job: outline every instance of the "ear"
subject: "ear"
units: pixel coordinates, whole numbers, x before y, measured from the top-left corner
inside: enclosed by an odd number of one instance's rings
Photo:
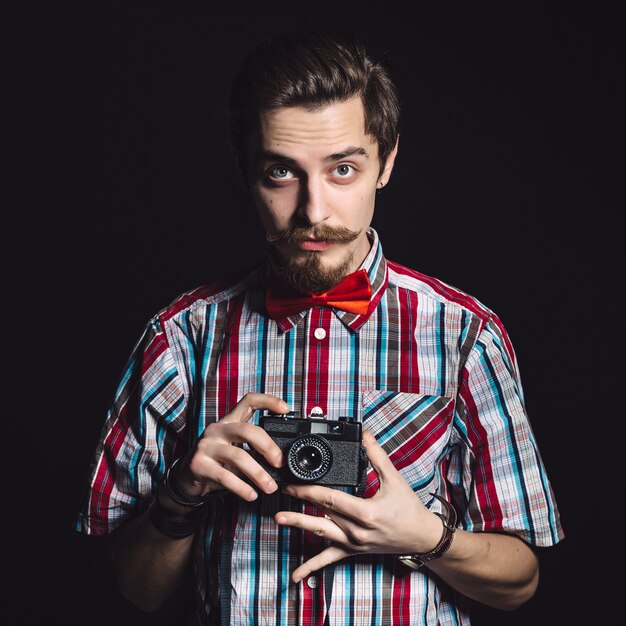
[[[393,149],[388,156],[386,160],[384,168],[382,172],[379,177],[377,185],[379,189],[385,186],[388,182],[390,178],[398,151],[399,143],[399,135]]]

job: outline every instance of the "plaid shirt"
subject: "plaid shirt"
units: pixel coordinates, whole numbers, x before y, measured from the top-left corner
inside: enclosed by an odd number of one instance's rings
[[[460,516],[459,527],[469,531],[505,531],[539,547],[555,544],[563,535],[553,495],[523,406],[523,394],[513,348],[499,318],[473,298],[439,281],[385,260],[375,231],[369,231],[374,245],[364,263],[373,287],[373,300],[365,316],[317,307],[284,319],[270,320],[263,309],[267,268],[259,267],[226,283],[189,291],[152,319],[128,362],[96,451],[87,499],[77,521],[77,529],[88,534],[106,534],[148,506],[168,464],[187,450],[208,425],[228,413],[247,391],[279,396],[304,417],[317,406],[331,419],[351,415],[372,432],[415,493],[432,511],[442,510],[430,493],[437,493],[453,502]],[[279,510],[300,510],[319,515],[313,506],[279,493],[246,503],[227,493],[218,496],[194,545],[197,607],[193,623],[235,625],[420,625],[469,624],[467,601],[426,569],[411,571],[389,555],[361,555],[348,558],[293,585],[289,576],[299,563],[324,549],[325,539],[275,524],[272,516]],[[377,475],[370,469],[364,498],[377,491]]]

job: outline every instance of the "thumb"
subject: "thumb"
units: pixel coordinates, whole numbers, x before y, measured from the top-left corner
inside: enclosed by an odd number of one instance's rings
[[[363,441],[367,454],[369,460],[373,468],[378,475],[381,486],[385,480],[390,478],[394,475],[398,473],[384,449],[378,443],[373,434],[369,431],[363,431]]]

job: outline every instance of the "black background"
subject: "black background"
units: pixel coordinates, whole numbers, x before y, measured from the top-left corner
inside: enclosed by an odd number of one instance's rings
[[[105,544],[72,530],[92,454],[121,369],[148,318],[182,292],[254,261],[264,252],[259,225],[226,148],[225,107],[231,76],[247,50],[266,34],[316,23],[357,30],[389,54],[403,101],[400,153],[390,185],[380,195],[375,222],[387,256],[472,293],[500,315],[514,341],[522,373],[529,413],[561,511],[567,539],[559,546],[542,552],[542,583],[535,598],[514,614],[477,607],[475,624],[610,624],[618,586],[610,563],[623,559],[622,541],[615,542],[623,517],[622,408],[617,374],[619,293],[623,290],[618,265],[623,237],[616,199],[606,182],[620,176],[616,122],[623,69],[617,58],[616,16],[602,13],[598,4],[517,3],[515,8],[492,4],[469,8],[448,2],[416,3],[413,15],[390,4],[369,6],[355,3],[275,4],[251,12],[235,2],[219,10],[172,3],[89,3],[89,9],[57,4],[44,8],[26,3],[4,16],[5,66],[3,121],[9,195],[4,208],[3,249],[7,254],[9,297],[5,301],[5,335],[10,341],[4,422],[5,572],[9,579],[4,624],[181,624],[176,616],[187,597],[177,595],[158,615],[144,617],[116,594]]]

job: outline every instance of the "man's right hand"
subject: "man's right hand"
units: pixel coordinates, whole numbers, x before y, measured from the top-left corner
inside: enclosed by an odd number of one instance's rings
[[[285,413],[289,411],[287,403],[273,395],[248,393],[240,400],[231,412],[218,421],[207,426],[197,443],[195,450],[182,461],[177,476],[180,488],[190,495],[204,495],[214,490],[227,489],[247,501],[254,501],[258,496],[257,490],[239,476],[245,476],[263,492],[269,494],[277,490],[277,485],[273,479],[250,454],[240,446],[245,443],[262,455],[271,466],[280,467],[283,463],[283,454],[279,447],[261,427],[248,423],[255,410],[268,410],[274,413]]]

